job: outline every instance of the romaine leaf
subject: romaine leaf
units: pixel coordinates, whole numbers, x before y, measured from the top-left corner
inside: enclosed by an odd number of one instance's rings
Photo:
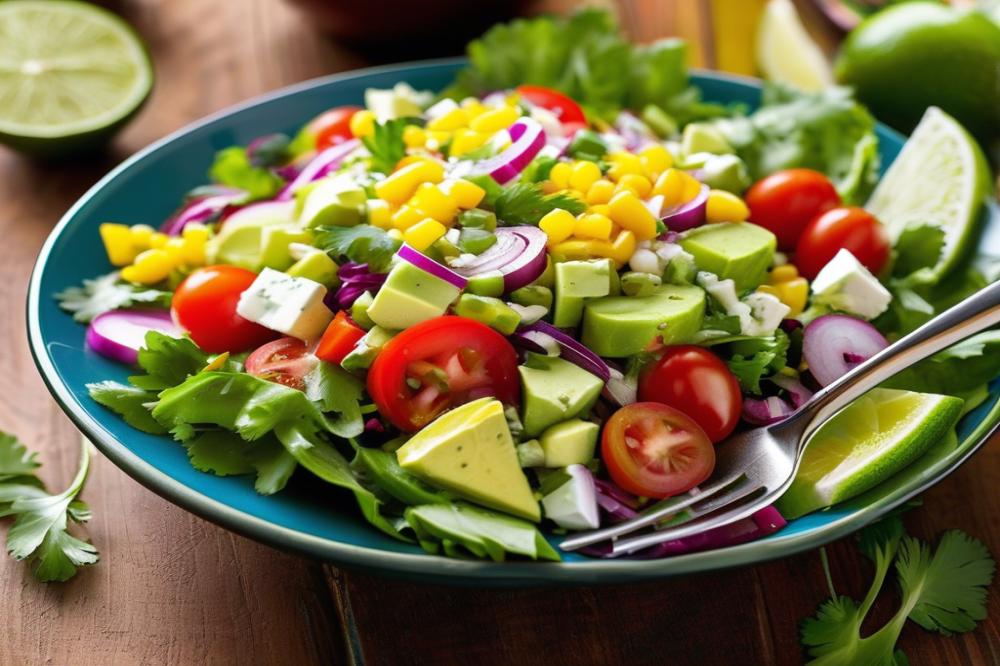
[[[333,427],[343,437],[356,437],[364,431],[364,425],[360,405],[364,388],[363,382],[341,368],[321,360],[316,368],[305,377],[305,392],[307,397],[319,405],[323,412],[332,414]]]
[[[327,227],[319,227],[316,231],[314,245],[327,252],[338,262],[349,261],[367,264],[373,272],[386,272],[392,257],[401,245],[400,241],[392,238],[383,230],[370,225],[363,224],[350,227],[333,226]]]
[[[131,426],[141,431],[152,434],[166,434],[166,429],[152,417],[151,410],[157,399],[156,392],[122,384],[110,380],[86,385],[90,396],[94,401],[118,414]]]
[[[526,521],[461,502],[448,504],[431,504],[408,508],[404,513],[405,518],[416,534],[419,542],[424,549],[432,553],[437,552],[439,544],[444,546],[446,554],[457,556],[467,554],[480,558],[489,558],[496,562],[503,561],[507,553],[525,556],[535,560],[540,559],[558,561],[562,559],[533,524]]]
[[[432,487],[403,469],[399,464],[395,453],[373,448],[358,447],[354,458],[351,463],[352,468],[370,484],[377,487],[385,493],[406,505],[416,505],[446,503],[451,502],[452,496],[445,491]]]
[[[88,323],[97,316],[106,312],[135,306],[162,307],[167,309],[170,305],[172,294],[169,292],[121,281],[118,271],[114,271],[103,276],[83,281],[82,286],[68,288],[54,295],[63,310],[73,314],[74,320],[81,323]]]
[[[972,390],[1000,376],[1000,330],[990,330],[973,336],[927,359],[907,368],[885,382],[883,386],[922,392],[952,394],[961,394]]]
[[[211,430],[200,434],[183,443],[192,466],[197,470],[221,476],[240,475],[256,473],[255,490],[262,495],[271,495],[283,489],[297,466],[297,462],[273,436],[266,436],[254,442],[247,442],[234,433],[224,430]]]
[[[232,146],[216,153],[215,160],[209,170],[209,175],[212,180],[218,183],[231,186],[246,191],[248,200],[255,200],[269,198],[275,195],[284,184],[283,180],[269,169],[257,166],[252,163],[245,148],[238,146]]]
[[[724,357],[728,355],[727,364],[743,390],[755,394],[761,394],[760,381],[763,377],[771,375],[785,367],[790,338],[782,331],[778,329],[772,337],[748,337],[742,336],[730,339],[722,349],[715,347],[716,351],[721,351]],[[709,343],[716,342],[709,339]]]
[[[138,351],[138,364],[147,374],[129,377],[130,383],[139,388],[157,391],[175,386],[204,369],[214,357],[200,349],[193,341],[186,337],[175,338],[151,329],[146,335],[144,346]],[[220,369],[233,371],[238,370],[238,365],[227,357]]]

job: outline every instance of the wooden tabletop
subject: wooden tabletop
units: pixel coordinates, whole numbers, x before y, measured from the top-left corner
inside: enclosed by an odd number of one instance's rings
[[[31,664],[425,664],[797,664],[803,660],[796,627],[827,595],[818,551],[759,566],[653,583],[612,587],[515,590],[454,589],[413,584],[342,571],[272,549],[233,534],[169,504],[99,456],[84,495],[95,512],[87,533],[101,550],[101,562],[65,584],[37,584],[24,565],[0,555],[0,666]],[[0,148],[0,429],[19,434],[44,460],[43,476],[55,487],[66,483],[76,470],[78,434],[46,392],[27,351],[23,303],[31,266],[44,238],[69,205],[112,166],[143,146],[194,119],[238,101],[307,78],[364,65],[372,60],[326,40],[280,0],[131,0],[117,6],[150,43],[158,79],[153,99],[105,157],[59,166],[36,165]],[[957,472],[924,495],[924,505],[905,518],[911,533],[931,539],[946,528],[960,528],[983,540],[994,554],[1000,555],[1000,443],[994,440]],[[1000,598],[990,594],[990,618],[973,633],[949,639],[907,626],[901,644],[914,664],[1000,664]],[[624,5],[623,20],[641,40],[668,34],[703,37],[708,6],[688,0],[635,0]],[[829,548],[838,591],[860,597],[871,573],[848,539]],[[812,12],[806,17],[828,43],[831,38]],[[888,593],[877,613],[886,618],[894,609]],[[696,50],[695,60],[711,66],[711,54]],[[575,3],[565,0],[542,3],[556,9]]]

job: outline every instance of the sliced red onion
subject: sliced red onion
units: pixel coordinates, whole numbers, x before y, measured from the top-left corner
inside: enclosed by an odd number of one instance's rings
[[[650,133],[649,129],[643,121],[629,111],[621,111],[616,118],[615,123],[615,127],[625,143],[625,149],[633,153],[638,151],[650,143],[654,143],[655,139]]]
[[[663,212],[661,219],[669,230],[677,232],[688,230],[703,225],[705,220],[707,201],[710,189],[707,185],[702,185],[701,189],[696,197],[690,201],[670,208]]]
[[[664,199],[664,195],[656,195],[643,202],[643,204],[650,212],[653,216],[659,219],[661,217]]]
[[[340,166],[345,158],[361,145],[359,140],[351,139],[328,148],[317,154],[315,158],[303,167],[296,179],[284,187],[275,198],[280,201],[289,200],[294,196],[295,191],[308,184],[323,177]]]
[[[93,351],[113,360],[132,365],[136,363],[138,350],[144,346],[146,334],[151,330],[156,330],[173,337],[181,337],[183,331],[173,320],[168,310],[117,310],[100,314],[92,320],[86,332],[86,343]]]
[[[542,321],[530,325],[520,328],[510,337],[514,344],[530,350],[545,353],[545,350],[532,339],[531,333],[542,333],[555,340],[561,350],[561,357],[600,378],[603,382],[607,383],[611,377],[610,367],[596,354],[577,340],[554,326]]]
[[[236,210],[226,217],[224,221],[224,225],[253,225],[271,222],[282,222],[292,223],[295,207],[295,202],[289,201],[263,201],[251,203]]]
[[[770,378],[771,382],[783,389],[788,393],[793,408],[798,409],[812,398],[813,392],[805,386],[799,379],[781,374],[777,374]]]
[[[827,386],[848,372],[862,362],[870,358],[888,346],[888,342],[873,325],[865,321],[847,315],[831,314],[816,318],[805,328],[803,338],[803,355],[809,367],[810,372],[821,386]]]
[[[522,117],[507,129],[513,143],[499,154],[489,159],[479,162],[472,167],[471,174],[476,175],[489,175],[499,184],[504,185],[519,175],[523,170],[534,158],[546,143],[545,133],[541,125],[531,117]]]
[[[803,327],[802,322],[796,319],[783,319],[780,324],[780,328],[786,333],[791,333]]]
[[[381,433],[385,432],[385,428],[382,423],[379,419],[374,417],[367,420],[364,425],[364,431],[369,432]]]
[[[556,339],[544,332],[537,330],[527,330],[517,333],[518,337],[525,349],[550,356],[559,356],[561,348]]]
[[[498,270],[504,277],[504,291],[508,293],[531,283],[544,272],[546,265],[546,249],[547,235],[541,229],[531,226],[499,227],[495,233],[498,241],[480,255],[464,255],[450,262],[452,269],[459,274],[468,278]]]
[[[212,189],[219,192],[195,198],[188,202],[184,206],[161,225],[160,231],[171,236],[179,236],[187,224],[198,222],[205,222],[217,216],[229,205],[245,197],[247,192],[239,189],[221,186]]]
[[[757,398],[745,397],[742,406],[742,417],[746,422],[756,425],[769,425],[787,419],[795,410],[790,403],[777,396],[772,396],[765,398]]]
[[[445,266],[440,264],[408,245],[404,244],[397,253],[397,256],[418,268],[438,278],[447,282],[458,289],[464,289],[468,282],[466,278]]]

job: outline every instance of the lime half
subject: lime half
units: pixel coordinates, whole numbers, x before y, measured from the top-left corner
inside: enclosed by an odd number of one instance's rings
[[[990,190],[989,170],[982,152],[978,145],[956,120],[936,107],[930,107],[900,153],[878,185],[865,207],[884,224],[894,245],[906,229],[929,225],[939,228],[944,232],[943,245],[937,263],[912,276],[918,282],[934,283],[951,269],[962,256],[974,234],[984,202]]]
[[[791,0],[769,0],[758,25],[756,40],[756,56],[759,69],[768,80],[791,85],[806,91],[818,91],[833,83],[831,67],[824,54],[810,36],[801,21]]]
[[[153,80],[152,67],[144,45],[129,25],[112,13],[93,5],[72,0],[8,0],[0,3],[0,141],[25,152],[42,156],[64,154],[95,147],[125,123],[140,107],[150,92]]]
[[[838,414],[821,428],[808,445],[799,469],[791,486],[776,504],[785,518],[795,518],[853,497],[877,485],[905,467],[934,445],[947,438],[961,414],[963,401],[956,397],[889,389],[874,389]]]

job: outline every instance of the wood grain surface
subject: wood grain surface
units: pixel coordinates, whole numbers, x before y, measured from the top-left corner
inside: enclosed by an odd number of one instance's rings
[[[23,565],[0,556],[0,666],[46,664],[425,664],[797,664],[804,659],[797,642],[797,623],[828,595],[817,551],[755,567],[640,585],[500,591],[426,586],[337,570],[262,546],[192,516],[143,488],[103,458],[98,459],[84,495],[95,511],[88,533],[101,550],[102,561],[65,585],[37,584]],[[194,119],[254,95],[318,75],[354,68],[379,59],[379,53],[362,55],[325,40],[302,17],[279,0],[135,0],[110,4],[135,25],[149,44],[156,65],[157,87],[146,109],[103,157],[62,165],[36,165],[0,147],[0,402],[0,429],[15,433],[42,455],[44,476],[54,487],[66,483],[75,470],[77,433],[48,395],[28,355],[24,319],[24,299],[31,266],[43,240],[67,207],[106,171],[137,149]],[[958,472],[925,495],[925,505],[906,516],[911,532],[930,539],[946,528],[964,528],[1000,555],[1000,448],[995,440]],[[1000,599],[990,595],[990,618],[973,633],[948,639],[907,626],[901,643],[914,664],[1000,664]],[[685,0],[635,0],[621,4],[623,22],[640,40],[677,33],[697,40],[705,34],[706,4]],[[870,571],[848,539],[829,548],[837,591],[861,595]],[[809,14],[817,35],[829,45],[832,34]],[[542,9],[565,9],[574,1],[540,2]],[[693,61],[711,66],[711,54],[696,50]],[[894,603],[888,594],[878,610],[887,617]]]

